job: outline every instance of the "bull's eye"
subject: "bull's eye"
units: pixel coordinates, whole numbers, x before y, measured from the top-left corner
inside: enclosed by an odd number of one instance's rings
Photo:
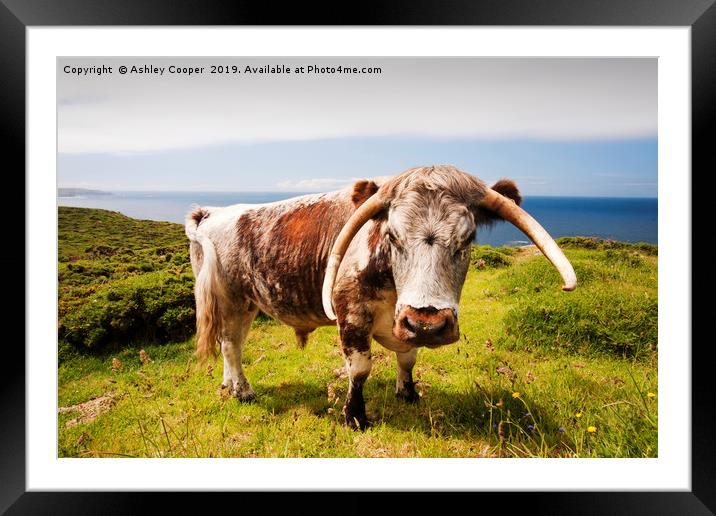
[[[466,253],[470,252],[471,247],[476,235],[474,230],[469,236],[458,245],[454,255],[464,258]]]
[[[389,229],[386,230],[387,234],[390,241],[392,245],[396,247],[397,249],[402,250],[402,246],[400,242],[394,233]]]

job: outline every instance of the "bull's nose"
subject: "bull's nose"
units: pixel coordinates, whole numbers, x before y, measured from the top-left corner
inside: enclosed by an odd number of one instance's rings
[[[403,309],[399,315],[397,333],[402,340],[413,340],[420,341],[440,339],[453,331],[455,324],[454,312],[450,309],[443,309],[439,310],[433,307],[415,308],[408,306]]]

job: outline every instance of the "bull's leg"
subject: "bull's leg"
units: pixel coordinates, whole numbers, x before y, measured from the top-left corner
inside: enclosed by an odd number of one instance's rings
[[[353,328],[341,329],[341,340],[346,369],[349,377],[349,390],[343,412],[346,424],[352,428],[365,429],[368,425],[363,394],[363,386],[370,373],[372,363],[370,349],[371,337],[363,331]]]
[[[244,402],[254,400],[255,394],[244,373],[242,363],[242,354],[244,343],[252,322],[256,315],[258,310],[252,307],[241,311],[228,322],[222,336],[221,347],[224,360],[224,366],[222,387],[230,388],[232,392],[239,400]]]
[[[396,393],[397,397],[411,403],[418,401],[419,397],[415,389],[415,385],[412,378],[412,370],[415,364],[417,356],[417,347],[407,352],[396,352],[397,362],[398,366],[397,370]]]
[[[370,351],[361,351],[351,350],[348,354],[344,348],[344,355],[349,378],[349,389],[345,405],[343,409],[346,424],[352,428],[365,429],[368,425],[368,421],[365,410],[365,403],[363,395],[363,386],[369,375],[372,363]]]

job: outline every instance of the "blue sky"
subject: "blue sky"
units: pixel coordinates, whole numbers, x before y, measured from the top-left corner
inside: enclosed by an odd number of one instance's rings
[[[112,190],[284,191],[321,191],[339,188],[355,179],[394,174],[410,167],[438,163],[451,163],[489,182],[505,177],[515,180],[525,195],[656,197],[657,143],[655,139],[568,142],[558,141],[503,140],[499,141],[374,138],[364,139],[348,138],[246,145],[236,144],[138,154],[116,155],[99,153],[58,155],[61,184]]]
[[[329,191],[359,178],[396,174],[410,167],[440,163],[453,164],[490,182],[503,177],[514,178],[525,195],[657,197],[657,64],[655,59],[309,58],[321,65],[343,64],[381,66],[381,74],[350,76],[327,75],[197,76],[72,75],[63,73],[64,65],[145,64],[141,59],[60,59],[58,65],[58,186],[116,190],[230,191]],[[236,65],[305,64],[306,58],[234,58]],[[210,65],[208,58],[152,59],[150,65]]]

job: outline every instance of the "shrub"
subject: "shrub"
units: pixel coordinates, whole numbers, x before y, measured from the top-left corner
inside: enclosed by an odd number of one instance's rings
[[[511,265],[512,261],[511,257],[514,252],[513,248],[505,247],[494,247],[487,245],[481,245],[479,246],[472,246],[470,260],[471,266],[477,269],[494,268],[506,267]]]
[[[172,263],[176,265],[180,265],[184,264],[189,263],[190,259],[189,261],[188,251],[183,251],[185,252],[175,254],[172,259]]]
[[[115,282],[88,297],[85,303],[61,317],[59,324],[59,339],[82,349],[96,350],[111,344],[129,344],[142,341],[163,342],[190,337],[194,331],[194,311],[193,282],[191,277],[171,275],[165,272],[154,272]]]
[[[576,236],[574,237],[559,237],[556,241],[560,247],[567,248],[576,248],[596,250],[627,250],[638,251],[644,254],[653,256],[658,254],[658,246],[642,242],[636,243],[631,243],[593,237],[584,237]]]

